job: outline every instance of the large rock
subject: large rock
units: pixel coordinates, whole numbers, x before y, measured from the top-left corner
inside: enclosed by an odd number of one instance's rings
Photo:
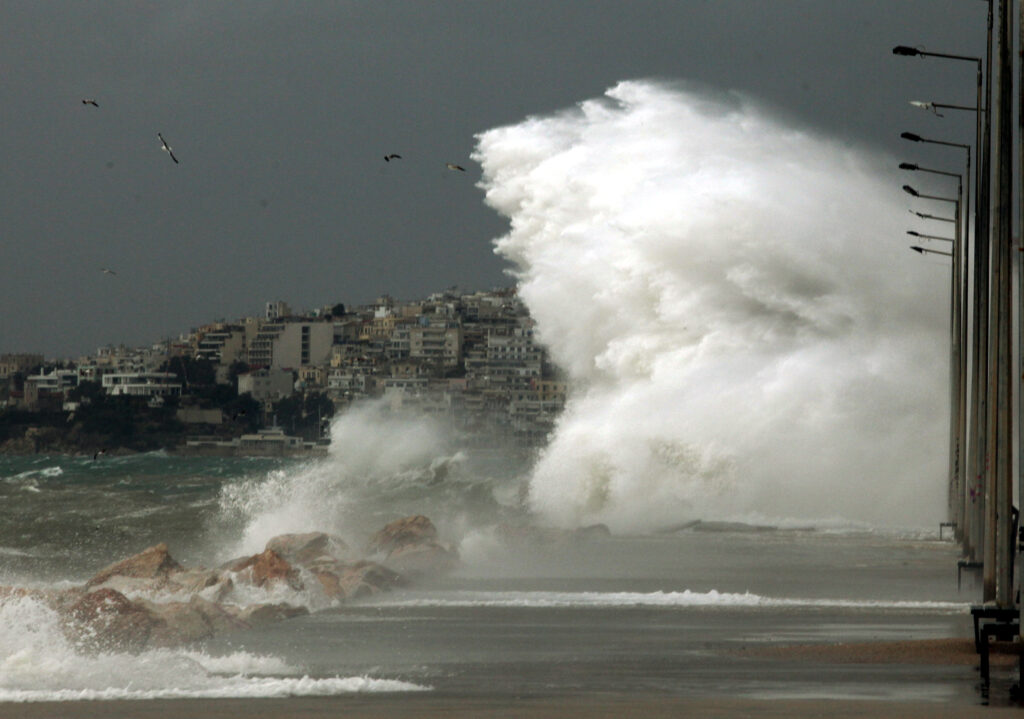
[[[163,621],[154,627],[149,638],[148,646],[171,648],[207,639],[217,634],[248,628],[249,624],[217,604],[194,595],[188,602],[149,603],[141,602],[142,606]]]
[[[459,556],[455,549],[447,545],[437,542],[426,542],[419,544],[409,544],[403,545],[391,551],[385,560],[388,566],[401,573],[410,577],[441,574],[451,572],[459,566]]]
[[[327,596],[340,600],[351,599],[377,594],[407,584],[403,576],[394,570],[374,562],[364,560],[352,563],[320,563],[310,569],[319,581]]]
[[[154,627],[149,636],[148,644],[149,648],[174,648],[210,638],[215,633],[211,624],[204,615],[188,602],[151,603],[140,601],[151,614],[160,618],[161,622]]]
[[[152,578],[145,578],[117,575],[112,575],[99,582],[90,581],[86,586],[91,591],[102,589],[110,589],[126,596],[152,596],[165,591],[169,584],[166,576],[160,576]]]
[[[111,589],[105,588],[84,594],[66,609],[64,627],[65,633],[72,642],[84,649],[92,651],[140,651],[146,646],[152,633],[163,621],[145,607],[130,600],[122,594]]]
[[[367,551],[370,555],[380,553],[386,555],[404,546],[421,544],[436,541],[438,536],[436,528],[428,517],[421,515],[414,515],[394,521],[390,523],[373,535],[368,544]]]
[[[273,551],[293,565],[306,566],[318,561],[331,560],[342,560],[348,558],[351,553],[347,545],[341,538],[322,532],[313,532],[300,534],[286,534],[277,536],[268,541],[265,549]]]
[[[238,560],[228,568],[242,578],[248,579],[254,586],[263,587],[277,583],[284,583],[296,590],[300,590],[304,588],[297,570],[273,550],[268,549],[259,554]]]
[[[169,584],[172,591],[188,593],[199,593],[215,585],[230,582],[230,578],[224,577],[219,571],[203,569],[191,569],[173,573],[169,577]]]
[[[183,567],[171,557],[164,542],[147,549],[140,553],[104,568],[85,584],[88,589],[105,583],[112,577],[116,576],[140,579],[156,580],[153,585],[161,584],[172,573],[182,571]]]
[[[93,583],[88,589],[110,588],[127,596],[138,598],[157,599],[170,597],[179,600],[201,593],[205,598],[219,601],[225,598],[234,586],[228,574],[213,570],[199,569],[178,571],[170,574],[144,578],[118,575],[110,576],[100,583]]]
[[[383,561],[390,567],[409,577],[448,572],[456,568],[459,563],[458,553],[453,547],[439,541],[436,528],[428,518],[422,515],[413,515],[390,523],[375,534],[370,541],[367,550],[372,554],[383,555]]]

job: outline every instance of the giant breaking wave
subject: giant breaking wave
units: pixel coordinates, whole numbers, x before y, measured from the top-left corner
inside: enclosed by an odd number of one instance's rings
[[[530,479],[530,506],[550,521],[565,525],[602,521],[618,531],[650,530],[698,517],[839,518],[879,525],[922,526],[942,518],[947,402],[948,266],[922,259],[906,248],[907,207],[889,158],[788,126],[748,100],[646,81],[627,81],[570,110],[481,133],[475,151],[488,204],[510,220],[510,231],[496,241],[496,252],[510,261],[541,338],[571,383],[570,402]]]

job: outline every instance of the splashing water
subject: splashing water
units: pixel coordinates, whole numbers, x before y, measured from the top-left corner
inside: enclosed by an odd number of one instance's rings
[[[391,412],[383,402],[368,402],[347,411],[332,422],[330,453],[326,459],[282,470],[225,488],[220,501],[224,520],[239,519],[243,526],[235,554],[260,552],[269,538],[287,532],[327,531],[356,542],[356,548],[372,533],[391,520],[407,514],[424,513],[444,528],[446,538],[455,539],[470,514],[486,514],[499,506],[503,486],[515,481],[514,475],[503,479],[480,471],[464,452],[458,451],[443,426],[428,417]]]
[[[176,698],[320,696],[373,691],[417,691],[429,688],[401,681],[363,676],[313,678],[278,658],[239,651],[220,656],[212,656],[196,650],[149,650],[140,654],[120,653],[91,654],[82,652],[62,634],[57,614],[36,600],[25,597],[8,597],[0,602],[0,702]]]
[[[645,81],[628,81],[570,111],[480,133],[474,158],[482,165],[487,204],[510,219],[510,232],[496,241],[496,252],[514,263],[521,295],[538,323],[539,335],[572,382],[569,404],[532,474],[529,497],[532,508],[555,524],[606,522],[615,530],[644,531],[695,517],[841,518],[887,525],[919,525],[939,521],[944,501],[947,352],[948,268],[919,262],[900,241],[906,210],[894,176],[879,169],[888,159],[786,126],[743,98],[717,100],[691,90]]]

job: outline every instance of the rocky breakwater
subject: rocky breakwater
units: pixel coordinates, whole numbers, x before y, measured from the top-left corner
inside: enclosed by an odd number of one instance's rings
[[[0,587],[0,603],[25,597],[43,602],[58,614],[65,636],[83,651],[138,651],[192,644],[226,632],[250,628],[326,609],[356,598],[365,597],[408,585],[414,579],[453,570],[459,562],[455,548],[438,540],[437,530],[428,518],[418,515],[391,522],[374,535],[368,544],[369,557],[353,551],[341,538],[324,532],[280,535],[271,539],[261,553],[234,559],[214,569],[185,567],[173,558],[165,544],[159,544],[104,568],[81,587],[57,590]]]

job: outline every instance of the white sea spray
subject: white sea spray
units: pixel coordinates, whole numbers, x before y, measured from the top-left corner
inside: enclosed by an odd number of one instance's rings
[[[713,98],[704,93],[652,81],[627,81],[573,109],[480,133],[476,153],[487,203],[510,220],[510,231],[495,242],[496,252],[510,261],[540,337],[570,381],[569,403],[531,476],[529,500],[536,513],[561,526],[605,522],[617,531],[646,531],[693,517],[720,518],[748,514],[806,520],[826,518],[888,526],[923,526],[939,521],[943,511],[948,343],[948,267],[922,260],[903,243],[907,212],[892,159],[790,126],[742,97]]]

